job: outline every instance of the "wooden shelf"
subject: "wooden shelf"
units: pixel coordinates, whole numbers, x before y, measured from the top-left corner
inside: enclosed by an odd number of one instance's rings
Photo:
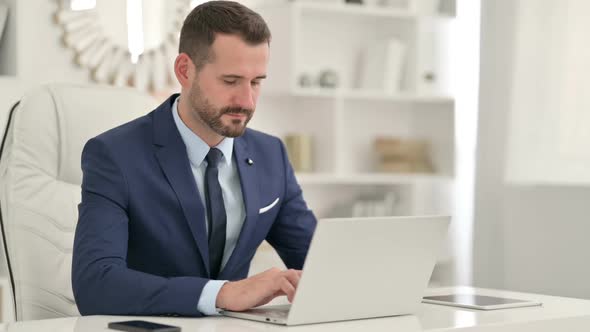
[[[376,18],[414,20],[425,18],[432,18],[451,19],[455,16],[444,13],[427,14],[419,13],[412,9],[408,9],[384,6],[365,5],[361,4],[331,3],[326,3],[306,1],[297,1],[290,4],[291,8],[298,10],[304,15],[334,15],[347,16],[359,19],[367,18],[371,19]],[[277,4],[271,3],[264,3],[257,7],[260,8],[277,7]]]
[[[403,9],[372,6],[357,4],[352,4],[338,3],[332,4],[305,2],[297,2],[293,5],[305,13],[317,13],[338,14],[353,15],[356,17],[377,17],[390,18],[415,19],[419,17],[415,12],[409,10]]]
[[[390,94],[378,91],[368,90],[338,89],[306,88],[297,88],[292,90],[291,95],[297,97],[333,98],[337,98],[350,100],[385,101],[411,103],[453,103],[454,99],[450,96],[446,95],[440,95],[432,94],[428,95],[424,94],[418,94],[405,92],[393,93]]]
[[[413,184],[426,182],[443,184],[452,182],[452,177],[450,176],[431,174],[402,174],[380,173],[335,174],[327,173],[297,173],[296,176],[301,185],[386,185],[409,184]]]
[[[375,18],[402,19],[411,20],[425,18],[432,18],[451,19],[455,16],[444,13],[428,14],[417,13],[414,9],[407,9],[383,6],[377,6],[357,4],[335,3],[300,2],[302,1],[293,3],[293,6],[301,11],[305,14],[324,14],[347,15],[353,16],[357,18]]]

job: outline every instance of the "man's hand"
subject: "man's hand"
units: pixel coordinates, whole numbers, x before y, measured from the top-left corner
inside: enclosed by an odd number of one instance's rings
[[[283,271],[278,268],[273,268],[261,273],[239,281],[225,283],[219,292],[216,301],[216,307],[236,311],[243,311],[258,306],[266,304],[278,296],[286,295],[289,301],[292,302],[301,276],[301,271],[292,269]]]

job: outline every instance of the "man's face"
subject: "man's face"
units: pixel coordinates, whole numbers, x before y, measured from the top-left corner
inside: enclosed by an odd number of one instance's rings
[[[193,81],[190,89],[189,96],[193,116],[209,127],[216,133],[225,137],[237,137],[243,134],[247,124],[253,116],[260,91],[261,81],[265,78],[269,56],[269,47],[267,42],[255,46],[249,45],[238,36],[223,34],[217,34],[211,49],[213,56],[200,70]]]

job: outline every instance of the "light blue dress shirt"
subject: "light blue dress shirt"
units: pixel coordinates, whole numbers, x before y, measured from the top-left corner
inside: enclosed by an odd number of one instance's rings
[[[239,175],[236,163],[232,161],[234,139],[225,137],[216,147],[223,153],[223,159],[219,165],[219,173],[218,177],[222,191],[227,218],[226,235],[226,241],[222,263],[222,269],[227,263],[236,245],[246,215]],[[193,175],[195,179],[203,206],[206,207],[204,192],[204,177],[207,165],[206,156],[211,148],[204,141],[187,127],[178,114],[178,106],[179,96],[172,107],[174,121],[186,148]],[[196,309],[205,315],[214,315],[218,314],[215,304],[218,293],[226,280],[211,280],[204,286]],[[208,223],[205,215],[205,224],[208,232]]]

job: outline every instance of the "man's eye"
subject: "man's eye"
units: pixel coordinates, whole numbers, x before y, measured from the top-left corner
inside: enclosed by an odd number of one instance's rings
[[[235,80],[224,80],[224,83],[228,85],[234,85],[238,82]]]
[[[257,86],[261,84],[261,82],[259,81],[252,81],[251,84],[253,86]]]

